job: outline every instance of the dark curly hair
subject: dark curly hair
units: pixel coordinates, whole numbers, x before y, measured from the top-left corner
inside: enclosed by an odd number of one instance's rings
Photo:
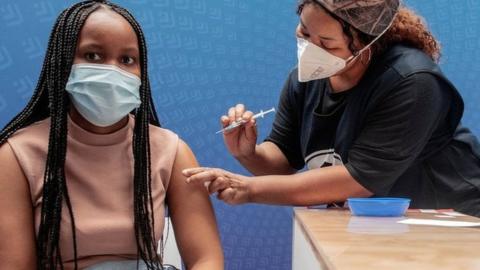
[[[424,19],[412,10],[402,5],[398,11],[391,26],[371,47],[373,56],[377,56],[381,54],[386,50],[396,44],[402,44],[416,48],[422,51],[429,56],[433,61],[438,62],[441,56],[441,49],[440,45],[428,28]],[[375,37],[364,33],[358,30],[345,21],[326,9],[319,3],[313,0],[300,0],[297,9],[297,14],[300,15],[305,5],[310,4],[314,4],[324,10],[335,19],[341,23],[344,34],[350,39],[349,48],[352,53],[358,51],[354,44],[354,36],[363,44],[367,44],[372,41]]]

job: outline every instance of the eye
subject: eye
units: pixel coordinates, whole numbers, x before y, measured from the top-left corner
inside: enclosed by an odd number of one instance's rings
[[[331,49],[329,47],[325,45],[325,42],[320,42],[321,47],[325,49]]]
[[[336,49],[334,45],[333,47],[332,44],[327,44],[326,42],[322,42],[322,40],[320,43],[321,47],[327,50],[334,50]]]
[[[300,29],[300,32],[302,36],[307,38],[310,37],[310,36],[302,26]]]
[[[101,58],[99,54],[90,52],[85,54],[85,59],[89,61],[99,61]]]
[[[127,56],[123,56],[121,59],[122,64],[129,65],[133,64],[134,62],[135,64],[135,59],[132,57]]]

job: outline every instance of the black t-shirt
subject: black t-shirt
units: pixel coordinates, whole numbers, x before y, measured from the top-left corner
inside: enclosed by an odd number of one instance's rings
[[[266,140],[275,143],[285,155],[292,167],[299,170],[306,166],[310,169],[333,165],[344,164],[354,179],[377,196],[399,196],[412,198],[412,207],[425,208],[453,208],[474,215],[480,215],[480,161],[471,148],[477,141],[467,129],[471,145],[454,140],[449,120],[453,99],[449,83],[428,72],[415,73],[404,78],[371,109],[358,129],[358,134],[348,150],[348,155],[342,155],[336,151],[338,133],[351,132],[338,127],[340,121],[357,121],[356,116],[343,113],[349,103],[366,102],[347,97],[358,91],[366,91],[361,85],[340,93],[333,93],[328,79],[314,81],[307,83],[299,83],[297,79],[297,68],[291,73],[282,91],[278,109],[271,133]],[[369,69],[369,77],[382,76],[383,69]],[[468,170],[471,175],[467,177],[458,176]],[[367,106],[362,104],[354,104],[358,107]]]
[[[397,162],[408,162],[408,157],[417,156],[427,143],[426,139],[439,138],[441,142],[432,139],[432,143],[443,143],[450,139],[441,135],[445,127],[445,119],[450,97],[449,92],[441,89],[447,86],[432,75],[427,73],[420,73],[410,77],[397,89],[395,94],[385,99],[383,103],[376,111],[371,113],[362,133],[351,150],[355,156],[349,158],[348,163],[355,163],[357,158],[367,162],[375,156],[385,160],[389,155],[397,156],[402,152],[408,151],[408,155],[400,160],[396,157]],[[305,164],[311,169],[331,165],[328,156],[320,160],[326,163],[319,163],[314,157],[333,155],[336,130],[346,104],[346,96],[356,88],[333,94],[328,80],[322,80],[310,85],[315,89],[305,87],[301,106],[291,103],[297,99],[290,97],[297,94],[290,87],[289,80],[285,85],[279,102],[277,115],[271,132],[267,140],[276,143],[286,155],[292,167],[298,170],[303,168]],[[384,167],[388,165],[383,162],[377,166]],[[361,152],[371,152],[362,157]],[[302,112],[295,110],[304,107]],[[395,173],[389,169],[389,173]],[[301,118],[296,117],[301,114]]]

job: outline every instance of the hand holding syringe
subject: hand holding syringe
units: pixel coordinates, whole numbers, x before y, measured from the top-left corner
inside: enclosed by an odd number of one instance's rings
[[[247,123],[248,122],[242,119],[243,120],[236,121],[231,123],[231,124],[224,128],[216,132],[216,134],[220,133],[224,133],[228,131],[232,130],[243,125]],[[259,117],[263,118],[264,116],[265,115],[272,112],[275,112],[275,108],[272,107],[270,110],[264,111],[262,110],[258,113],[254,115],[253,115],[251,119],[255,119]]]

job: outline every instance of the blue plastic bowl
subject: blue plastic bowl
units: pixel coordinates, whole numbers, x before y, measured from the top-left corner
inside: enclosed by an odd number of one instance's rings
[[[403,216],[408,208],[410,203],[410,199],[402,198],[347,198],[348,205],[352,214],[356,216],[371,216],[392,217]]]

